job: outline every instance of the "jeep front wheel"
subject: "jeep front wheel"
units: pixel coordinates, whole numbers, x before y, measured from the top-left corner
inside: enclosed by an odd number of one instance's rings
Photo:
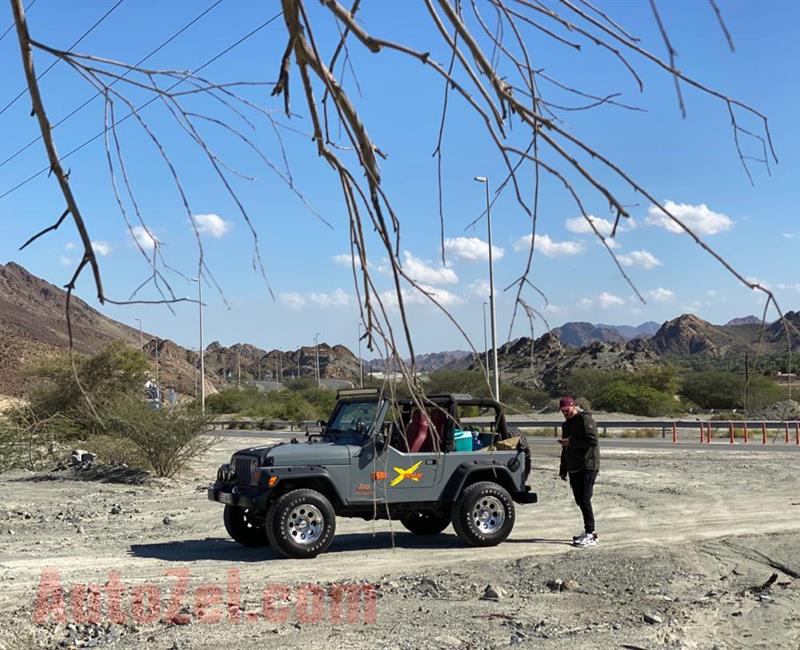
[[[401,519],[402,525],[412,533],[419,535],[435,535],[441,533],[450,523],[450,516],[439,516],[424,512],[418,512],[411,516]]]
[[[311,558],[325,551],[333,540],[335,529],[335,512],[329,500],[322,493],[309,489],[296,489],[282,495],[272,505],[267,514],[266,532],[271,545],[285,556],[295,558]]]
[[[269,542],[266,535],[264,514],[254,510],[231,505],[225,505],[223,519],[226,530],[232,539],[245,546],[252,547],[266,546]]]
[[[468,485],[456,501],[452,511],[452,521],[455,532],[463,541],[472,546],[493,546],[502,542],[507,538],[514,526],[515,514],[514,504],[507,490],[500,485],[489,480]]]

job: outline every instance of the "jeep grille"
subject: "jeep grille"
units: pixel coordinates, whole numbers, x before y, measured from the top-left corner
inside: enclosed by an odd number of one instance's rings
[[[256,458],[248,456],[233,457],[233,468],[235,472],[235,481],[237,485],[245,486],[251,484],[251,470],[257,466],[258,462]]]

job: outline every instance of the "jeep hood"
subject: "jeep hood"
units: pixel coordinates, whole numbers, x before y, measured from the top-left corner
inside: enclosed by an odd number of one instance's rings
[[[305,443],[275,445],[267,452],[266,456],[272,459],[273,466],[322,465],[346,465],[350,463],[350,446],[326,442]]]

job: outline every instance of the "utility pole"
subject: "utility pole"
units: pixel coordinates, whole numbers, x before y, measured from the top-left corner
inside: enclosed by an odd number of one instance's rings
[[[199,387],[198,389],[199,383],[199,350],[198,355],[194,361],[194,369],[195,371],[194,376],[195,382],[194,380],[195,386],[195,402],[199,396]]]
[[[155,340],[155,376],[156,392],[157,398],[160,404],[159,376],[159,340],[157,336],[154,340]]]
[[[237,349],[237,383],[239,390],[241,387],[241,372],[240,357],[240,353]]]
[[[139,325],[139,351],[143,350],[143,344],[142,327],[142,323],[141,318],[135,318],[134,320],[138,321]]]
[[[490,370],[489,361],[489,353],[487,335],[487,329],[486,310],[487,302],[483,302],[483,333],[484,337],[485,359],[485,369],[487,380],[488,381],[489,374]]]
[[[494,399],[500,402],[499,381],[499,371],[497,353],[496,328],[496,309],[494,292],[493,269],[492,232],[490,202],[489,181],[487,177],[477,176],[473,179],[485,185],[488,244],[489,272],[491,324],[491,332],[493,355],[494,377]]]

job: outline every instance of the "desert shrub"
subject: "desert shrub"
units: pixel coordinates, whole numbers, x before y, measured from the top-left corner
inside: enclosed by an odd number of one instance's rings
[[[207,451],[217,441],[212,437],[205,434],[211,419],[194,410],[181,407],[173,409],[152,409],[142,401],[133,399],[125,401],[119,401],[104,413],[104,417],[114,435],[131,442],[139,452],[149,468],[159,477],[171,477],[183,470],[192,461]]]
[[[144,394],[144,386],[147,380],[148,364],[146,357],[139,351],[118,343],[113,343],[94,356],[75,356],[75,372],[67,355],[55,357],[38,363],[26,369],[26,374],[33,378],[35,384],[28,397],[31,411],[37,419],[44,420],[57,416],[69,421],[69,428],[78,435],[107,432],[105,424],[97,416],[120,400],[126,400]],[[75,379],[76,373],[81,385]]]
[[[93,454],[98,462],[116,465],[125,465],[129,467],[140,469],[146,469],[148,464],[141,451],[131,439],[124,436],[100,434],[89,439],[86,444],[86,448]]]
[[[0,471],[12,468],[25,468],[33,471],[41,468],[55,459],[53,452],[58,446],[59,440],[64,438],[65,423],[63,417],[59,415],[41,418],[27,405],[21,405],[0,416]]]
[[[466,370],[440,370],[430,373],[424,390],[428,395],[452,393],[465,393],[477,397],[490,397],[490,391],[484,374],[478,371]],[[500,394],[502,402],[508,406],[512,411],[528,412],[533,408],[538,409],[543,407],[551,398],[550,394],[540,389],[529,389],[500,381]]]
[[[743,374],[723,371],[705,371],[685,374],[682,381],[681,390],[682,396],[701,407],[719,409],[750,408],[748,409],[762,408],[780,399],[782,392],[781,387],[767,377],[760,375],[751,376],[747,397],[745,401],[745,379]]]
[[[671,396],[646,385],[637,383],[628,379],[618,379],[607,385],[600,394],[594,397],[592,401],[595,408],[599,410],[624,412],[631,414],[651,417],[671,414],[675,407],[674,401]]]

